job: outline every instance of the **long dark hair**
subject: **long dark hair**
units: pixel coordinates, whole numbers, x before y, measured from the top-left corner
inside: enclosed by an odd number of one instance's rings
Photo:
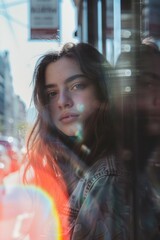
[[[139,157],[141,159],[138,163],[139,170],[143,170],[147,165],[146,159],[149,157],[148,154],[150,154],[154,145],[157,140],[155,137],[148,136],[147,130],[145,128],[147,121],[148,121],[145,116],[147,114],[141,109],[139,110],[137,106],[138,101],[137,95],[137,91],[139,91],[147,86],[147,80],[145,81],[146,76],[150,76],[152,78],[158,77],[159,73],[155,72],[154,66],[155,62],[160,59],[160,53],[158,49],[150,45],[141,44],[131,49],[131,52],[122,52],[119,57],[116,64],[117,78],[115,76],[115,82],[114,86],[117,85],[118,93],[115,98],[119,95],[119,99],[117,102],[122,105],[118,108],[118,113],[116,117],[121,124],[118,127],[121,133],[121,139],[119,140],[123,147],[132,151],[130,152],[138,151]],[[129,91],[126,90],[129,89]]]
[[[111,154],[115,151],[115,139],[114,130],[109,101],[110,98],[109,93],[109,87],[112,70],[110,65],[102,54],[91,45],[86,43],[80,43],[76,44],[70,43],[66,43],[60,51],[49,52],[40,58],[37,63],[34,73],[34,85],[33,98],[35,106],[37,110],[37,119],[29,136],[27,145],[28,151],[29,166],[39,166],[39,168],[44,167],[44,156],[52,174],[56,174],[60,160],[69,161],[73,156],[77,159],[83,160],[81,163],[86,161],[86,164],[90,164],[98,160],[98,158]],[[101,106],[87,121],[85,127],[85,134],[84,138],[80,144],[73,138],[66,136],[57,129],[51,119],[47,100],[44,89],[45,83],[45,73],[47,66],[51,63],[56,61],[62,57],[74,59],[79,65],[85,76],[93,82],[97,91],[98,98],[101,102]],[[37,161],[37,154],[41,160]],[[75,161],[71,162],[74,166]]]

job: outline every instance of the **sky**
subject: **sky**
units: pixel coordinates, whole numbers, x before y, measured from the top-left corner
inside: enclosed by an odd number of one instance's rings
[[[69,41],[76,42],[76,38],[74,37],[74,33],[76,29],[76,11],[72,0],[59,0],[60,4],[61,13],[60,22],[60,41],[54,40],[41,40],[37,41],[33,40],[30,40],[29,15],[29,0],[0,0],[0,53],[7,50],[9,53],[9,57],[11,69],[11,73],[13,80],[13,85],[15,94],[19,95],[22,100],[26,105],[27,110],[30,107],[32,91],[32,87],[31,83],[35,64],[39,57],[46,52],[50,50],[59,48],[62,44]]]

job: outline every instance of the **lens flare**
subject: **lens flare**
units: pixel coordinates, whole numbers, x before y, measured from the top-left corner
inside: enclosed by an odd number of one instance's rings
[[[46,183],[42,186],[28,185],[11,185],[1,186],[0,191],[0,226],[1,238],[6,240],[15,239],[28,239],[32,240],[44,238],[44,239],[63,240],[67,240],[70,238],[63,235],[62,223],[60,215],[60,208],[62,208],[62,203],[64,203],[67,199],[58,187],[58,184],[51,177],[46,175],[46,178],[42,180]],[[52,184],[53,191],[48,192]],[[66,217],[65,223],[68,224],[68,217]],[[61,200],[58,202],[59,198]],[[63,224],[64,227],[64,221]]]
[[[78,141],[81,142],[83,140],[83,136],[82,132],[83,134],[83,129],[81,124],[77,124],[77,129],[75,135],[76,136]]]
[[[82,104],[77,104],[77,106],[76,107],[79,112],[83,112],[84,110],[84,105]]]

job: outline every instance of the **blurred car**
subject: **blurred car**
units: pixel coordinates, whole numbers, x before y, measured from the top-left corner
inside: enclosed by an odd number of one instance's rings
[[[6,148],[2,145],[0,143],[0,182],[3,178],[4,177],[10,173],[11,169],[11,160],[9,156],[8,155]]]
[[[2,136],[0,136],[0,145],[3,145],[3,148],[4,146],[7,152],[8,157],[11,159],[10,167],[10,171],[13,172],[19,169],[21,158],[21,156],[20,151],[18,147],[18,143],[17,140],[12,137]]]

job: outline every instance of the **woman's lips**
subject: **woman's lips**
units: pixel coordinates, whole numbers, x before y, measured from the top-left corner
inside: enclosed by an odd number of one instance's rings
[[[64,114],[66,115],[62,115],[59,120],[63,123],[67,123],[74,122],[76,119],[77,121],[77,119],[79,115],[77,114]]]

